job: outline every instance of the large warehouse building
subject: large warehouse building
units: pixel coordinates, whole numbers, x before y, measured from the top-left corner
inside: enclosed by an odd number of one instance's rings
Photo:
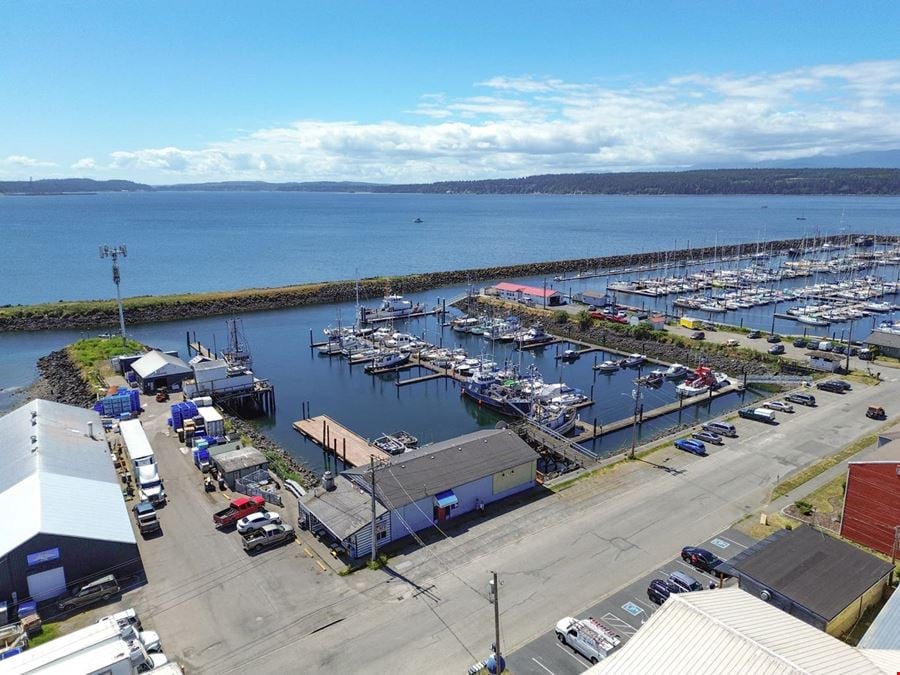
[[[135,537],[98,413],[72,406],[36,399],[0,418],[0,512],[4,515],[0,531],[0,601],[13,605],[31,598],[40,602],[54,598],[66,592],[68,587],[111,573],[121,580],[140,572],[141,566]]]

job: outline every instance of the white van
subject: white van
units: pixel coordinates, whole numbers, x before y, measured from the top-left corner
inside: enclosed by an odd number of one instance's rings
[[[166,496],[164,491],[163,484],[155,464],[148,464],[141,466],[136,466],[135,469],[137,473],[135,477],[140,494],[140,499],[149,501],[153,504],[158,504],[166,501]]]
[[[555,632],[559,641],[575,650],[594,664],[609,655],[621,642],[620,638],[611,627],[602,622],[591,617],[581,620],[570,617],[566,617],[557,623]]]
[[[758,420],[770,423],[776,423],[776,417],[773,411],[766,408],[757,408],[753,410],[754,418]]]

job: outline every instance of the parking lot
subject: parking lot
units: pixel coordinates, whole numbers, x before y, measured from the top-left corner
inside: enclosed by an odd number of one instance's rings
[[[621,588],[584,612],[579,614],[578,618],[591,617],[601,620],[617,632],[624,645],[650,617],[658,606],[647,598],[647,587],[652,579],[666,579],[674,570],[686,573],[707,587],[710,582],[718,583],[717,579],[692,567],[679,557],[675,557],[666,564]],[[506,657],[510,668],[516,674],[526,673],[559,675],[580,673],[591,667],[591,663],[580,654],[558,641],[554,631],[550,631]],[[745,534],[731,528],[701,543],[688,542],[684,545],[696,545],[712,552],[726,561],[755,542]],[[725,585],[735,584],[735,580],[725,580]]]

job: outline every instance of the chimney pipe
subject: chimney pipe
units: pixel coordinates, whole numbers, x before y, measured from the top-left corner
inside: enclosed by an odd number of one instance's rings
[[[90,439],[95,440],[96,440],[94,436],[93,429],[93,421],[88,421],[87,423],[88,431],[88,435]]]

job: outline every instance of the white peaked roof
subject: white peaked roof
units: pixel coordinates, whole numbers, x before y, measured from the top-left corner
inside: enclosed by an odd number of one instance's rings
[[[883,669],[890,655],[880,655],[875,660],[866,652],[853,647],[811,626],[738,588],[728,588],[672,595],[621,649],[589,670],[593,674],[614,674],[719,675],[727,673],[752,673],[756,675],[808,674],[813,675],[866,675],[898,672],[899,668]]]
[[[91,410],[35,399],[0,418],[0,513],[6,514],[0,527],[0,558],[39,533],[117,542],[136,543],[121,489],[111,458],[99,414]],[[93,439],[89,435],[88,422],[92,422]]]
[[[132,364],[131,367],[141,378],[169,376],[168,375],[188,374],[192,373],[192,369],[183,360],[176,356],[165,354],[159,351],[150,351]]]

